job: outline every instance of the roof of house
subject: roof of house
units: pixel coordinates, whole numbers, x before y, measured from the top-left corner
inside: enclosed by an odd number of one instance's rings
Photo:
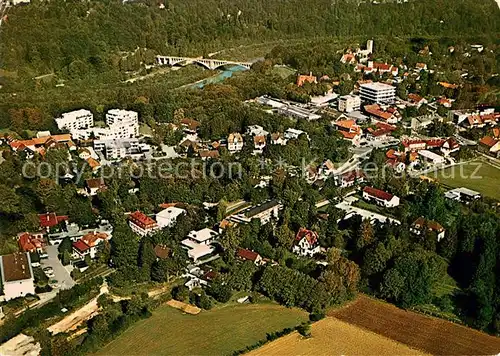
[[[411,102],[418,103],[425,99],[424,98],[417,94],[412,93],[408,94],[408,98]]]
[[[95,189],[100,189],[105,187],[104,179],[102,177],[98,178],[86,179],[85,182],[88,188]]]
[[[228,137],[228,143],[241,142],[243,142],[242,135],[238,132],[233,132],[235,133],[230,133]]]
[[[318,236],[317,232],[303,228],[300,228],[295,237],[296,242],[300,241],[304,238],[307,240],[310,245],[314,245],[318,243]]]
[[[90,157],[86,160],[90,167],[90,168],[94,169],[95,168],[100,167],[100,163],[95,159],[91,157]]]
[[[271,135],[271,139],[274,141],[281,139],[284,139],[284,137],[283,133],[279,132],[275,132],[277,133],[272,133]]]
[[[170,257],[171,251],[171,249],[163,245],[156,245],[154,248],[155,256],[161,259],[165,259],[169,257]]]
[[[366,105],[364,108],[365,111],[370,114],[383,119],[385,120],[389,120],[393,117],[393,113],[381,110],[380,106],[377,104],[373,104],[371,105]]]
[[[306,82],[312,83],[316,83],[317,82],[317,78],[310,73],[310,75],[298,75],[297,80],[297,86],[301,86]]]
[[[276,200],[272,200],[266,202],[262,204],[251,208],[245,212],[245,215],[249,218],[251,218],[267,210],[272,209],[275,207],[280,205],[280,203]]]
[[[492,147],[499,141],[494,138],[490,136],[484,136],[479,142],[479,143],[488,147]]]
[[[38,238],[27,232],[22,233],[18,234],[18,243],[21,250],[25,252],[30,252],[36,249],[42,248],[43,246],[43,239]]]
[[[459,88],[458,87],[458,85],[445,82],[438,82],[438,84],[446,88],[453,89]]]
[[[266,137],[261,135],[258,135],[254,136],[254,144],[257,145],[265,144],[266,142]]]
[[[432,220],[428,220],[423,217],[419,217],[419,218],[415,220],[412,224],[413,228],[422,229],[426,225],[428,229],[433,231],[440,232],[444,231],[444,229],[442,225],[437,222]]]
[[[197,129],[201,124],[201,123],[193,119],[188,118],[184,118],[180,120],[181,125],[182,125],[189,129],[189,130],[196,131]]]
[[[199,151],[200,158],[219,158],[220,156],[219,151],[215,150],[203,150]]]
[[[24,252],[20,253],[16,253],[8,255],[1,256],[2,264],[2,278],[4,282],[10,282],[22,280],[31,279],[32,275],[30,263],[30,259],[28,253]]]
[[[128,218],[134,224],[144,229],[145,228],[152,227],[150,226],[156,225],[156,221],[150,217],[139,211],[134,211],[136,212],[131,213]]]
[[[249,260],[254,262],[258,259],[259,255],[258,253],[247,249],[239,248],[238,247],[237,253],[237,257],[247,260]]]
[[[500,138],[500,128],[493,128],[493,136],[496,138]]]
[[[110,237],[107,233],[101,232],[94,232],[96,231],[89,233],[84,235],[80,240],[90,247],[96,246],[99,242],[99,240],[106,240]]]
[[[90,245],[89,247],[84,241],[80,240],[78,240],[72,244],[73,248],[74,248],[80,252],[82,253],[90,249]]]
[[[39,222],[41,227],[52,227],[59,224],[61,222],[69,219],[68,216],[59,216],[55,214],[57,213],[48,213],[44,214],[39,214]]]
[[[407,139],[402,141],[402,145],[405,147],[409,147],[413,145],[426,145],[426,142],[423,140],[418,139],[410,140],[412,139]]]
[[[329,159],[327,160],[323,163],[323,167],[324,166],[329,170],[334,170],[335,168],[335,167],[334,163],[330,160]]]
[[[367,193],[369,195],[386,201],[390,201],[394,196],[391,194],[387,192],[371,187],[368,186],[363,189],[363,192]]]
[[[355,181],[355,180],[360,178],[364,178],[365,175],[363,171],[359,170],[352,170],[342,174],[342,180],[349,182]]]

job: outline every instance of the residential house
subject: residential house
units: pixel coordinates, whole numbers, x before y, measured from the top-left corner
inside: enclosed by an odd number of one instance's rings
[[[305,132],[301,130],[292,128],[288,128],[284,133],[284,137],[286,140],[297,139],[303,134],[306,136],[308,140],[310,139],[308,134]]]
[[[368,186],[363,189],[363,198],[367,201],[372,201],[379,205],[384,207],[389,208],[395,207],[399,205],[400,201],[399,197],[384,191]]]
[[[201,150],[198,152],[200,157],[203,161],[210,159],[216,159],[220,158],[220,154],[219,151],[215,150]]]
[[[105,184],[104,180],[101,176],[100,178],[88,179],[85,180],[86,188],[86,192],[91,196],[96,196],[99,192],[103,192],[108,188]]]
[[[426,63],[416,63],[415,70],[419,72],[422,71],[426,71],[428,68]]]
[[[367,137],[369,137],[375,140],[381,140],[386,138],[391,135],[393,131],[397,130],[397,126],[393,125],[387,124],[386,123],[377,121],[375,124],[376,129],[374,129],[370,127],[367,129]]]
[[[417,107],[419,107],[425,104],[428,104],[428,102],[426,99],[419,95],[417,94],[412,93],[408,94],[408,101],[413,105]]]
[[[244,210],[236,215],[232,215],[229,219],[237,223],[250,223],[252,219],[259,219],[261,224],[261,225],[265,225],[273,218],[279,218],[279,211],[284,207],[279,201],[275,200],[271,200],[261,204]]]
[[[188,134],[196,134],[198,129],[201,124],[197,121],[189,118],[184,118],[182,119],[181,119],[180,123],[183,128],[184,132]]]
[[[441,105],[445,107],[446,108],[451,108],[452,106],[452,102],[454,102],[450,99],[445,98],[441,98],[436,101],[438,105]]]
[[[277,132],[272,134],[271,135],[271,144],[276,145],[286,145],[287,141],[284,137],[284,134],[279,132]]]
[[[446,160],[444,157],[433,152],[426,150],[420,150],[419,152],[418,150],[419,157],[424,161],[435,165],[444,164]]]
[[[343,54],[340,60],[341,63],[345,64],[354,65],[357,63],[356,56],[352,53],[345,53],[347,54]]]
[[[42,253],[46,243],[43,233],[33,233],[24,232],[17,234],[17,239],[20,251],[23,252],[28,252],[33,253],[35,252]]]
[[[133,232],[141,236],[145,236],[153,233],[157,231],[159,227],[156,221],[143,213],[139,211],[135,211],[128,216],[129,224]]]
[[[446,156],[450,155],[451,153],[458,152],[460,149],[460,145],[454,138],[450,137],[445,141],[441,147],[441,152]]]
[[[57,226],[64,221],[66,221],[69,219],[68,216],[59,216],[55,213],[46,213],[44,214],[40,214],[38,215],[39,219],[39,224],[41,228],[47,230],[48,232],[50,228],[53,228]]]
[[[477,200],[481,198],[481,194],[479,192],[466,188],[462,187],[460,188],[456,188],[446,192],[445,197],[449,199],[459,201],[467,204],[475,200]]]
[[[303,228],[300,228],[296,235],[295,240],[295,244],[292,249],[294,253],[300,256],[307,256],[311,257],[320,252],[321,248],[319,244],[319,241],[317,232]]]
[[[415,234],[421,236],[419,235],[425,234],[425,230],[435,233],[437,237],[438,243],[445,235],[445,230],[442,225],[432,220],[428,220],[423,217],[419,217],[418,219],[413,222],[410,228],[410,231]]]
[[[258,135],[259,136],[254,136],[254,153],[262,153],[262,152],[266,145],[266,138],[267,137]]]
[[[186,210],[172,206],[165,209],[164,209],[156,214],[156,221],[159,227],[159,228],[163,229],[164,228],[173,226],[180,215],[182,215],[186,214]]]
[[[228,144],[227,146],[230,153],[241,151],[243,147],[243,139],[241,134],[237,132],[235,133],[231,133],[228,138]]]
[[[363,133],[361,127],[360,128],[352,118],[348,120],[343,120],[335,121],[334,124],[338,131],[343,137],[345,139],[350,141],[354,143],[359,142]]]
[[[427,145],[425,141],[424,140],[416,139],[406,139],[402,141],[402,144],[405,150],[405,153],[409,152],[422,150],[426,149]]]
[[[373,121],[379,121],[390,124],[395,124],[402,118],[398,111],[394,108],[387,108],[387,110],[382,109],[381,105],[375,104],[367,105],[363,108],[365,112],[370,115]]]
[[[247,127],[247,134],[251,136],[266,136],[266,138],[269,134],[269,132],[265,130],[264,129],[262,126],[258,125],[252,125]]]
[[[154,247],[154,252],[157,259],[157,261],[162,260],[168,259],[171,256],[172,252],[170,248],[164,245],[159,244]]]
[[[336,169],[334,164],[331,160],[327,159],[329,160],[325,160],[321,165],[318,171],[318,175],[322,178],[325,179],[327,178],[334,173]]]
[[[24,297],[30,294],[35,295],[34,277],[29,253],[23,252],[0,256],[1,264],[1,272],[3,292],[5,301],[21,297]]]
[[[111,235],[103,232],[97,232],[95,231],[90,233],[86,234],[81,238],[72,244],[73,250],[72,257],[76,259],[83,260],[87,256],[93,259],[95,258],[98,250],[98,246],[105,241],[109,241],[111,239]]]
[[[478,147],[479,151],[483,152],[484,153],[489,153],[492,148],[500,141],[490,136],[486,136],[479,140],[479,145]]]
[[[86,148],[82,148],[78,150],[78,154],[80,159],[85,160],[89,159],[91,156],[91,152]]]
[[[92,172],[95,172],[101,168],[100,162],[95,159],[91,157],[89,157],[86,161],[90,168],[91,168]]]
[[[351,187],[357,184],[361,183],[365,181],[365,176],[363,172],[363,171],[355,169],[336,176],[334,177],[335,181],[335,185],[342,188],[346,188]]]
[[[236,253],[236,257],[241,260],[245,261],[249,261],[253,262],[256,266],[263,264],[263,260],[261,256],[256,252],[247,249],[239,248],[238,248]]]
[[[312,75],[312,72],[310,72],[309,75],[298,75],[297,78],[297,83],[296,81],[297,86],[301,87],[302,86],[307,82],[307,83],[316,84],[317,82],[317,77]]]
[[[188,234],[187,238],[181,241],[182,247],[187,249],[189,258],[196,262],[201,258],[211,254],[215,251],[215,248],[211,245],[219,235],[218,233],[208,228],[203,229],[198,231],[192,231]]]

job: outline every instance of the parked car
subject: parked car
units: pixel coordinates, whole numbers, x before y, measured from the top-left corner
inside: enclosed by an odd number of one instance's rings
[[[31,265],[33,268],[37,268],[40,267],[40,263],[38,262],[32,262]]]
[[[42,259],[47,259],[49,257],[47,253],[45,252],[43,252],[39,254],[39,257]]]
[[[49,266],[45,267],[43,269],[44,272],[50,272],[48,271],[53,272],[53,268]]]

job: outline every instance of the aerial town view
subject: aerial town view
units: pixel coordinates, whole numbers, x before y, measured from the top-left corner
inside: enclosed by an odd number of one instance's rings
[[[500,355],[500,0],[0,0],[0,356],[249,355],[253,356],[344,355]]]

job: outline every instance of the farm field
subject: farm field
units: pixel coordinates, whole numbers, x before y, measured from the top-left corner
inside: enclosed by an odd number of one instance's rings
[[[312,337],[307,339],[303,337],[297,332],[287,335],[269,343],[247,354],[251,356],[299,355],[421,355],[424,353],[412,349],[407,346],[374,333],[331,317],[328,317],[312,325],[311,332]]]
[[[266,333],[280,331],[287,327],[294,327],[302,322],[308,320],[308,314],[298,309],[292,309],[273,304],[247,304],[226,306],[207,311],[203,311],[197,315],[188,315],[166,305],[157,309],[150,318],[138,322],[101,350],[97,355],[201,355],[216,355],[229,354],[266,338]]]
[[[355,301],[346,307],[336,310],[332,310],[327,314],[348,323],[371,331],[419,350],[435,355],[491,355],[500,353],[500,339],[463,326],[439,319],[400,309],[387,303],[382,302],[360,294]]]
[[[454,188],[459,187],[464,187],[478,191],[486,196],[488,196],[500,200],[500,191],[498,188],[498,184],[500,181],[500,169],[497,168],[488,163],[481,161],[475,161],[466,164],[453,167],[436,172],[427,174],[430,178],[436,179],[442,183],[450,186]],[[476,176],[481,178],[476,179],[470,178],[473,174]],[[476,171],[478,163],[482,166]]]

